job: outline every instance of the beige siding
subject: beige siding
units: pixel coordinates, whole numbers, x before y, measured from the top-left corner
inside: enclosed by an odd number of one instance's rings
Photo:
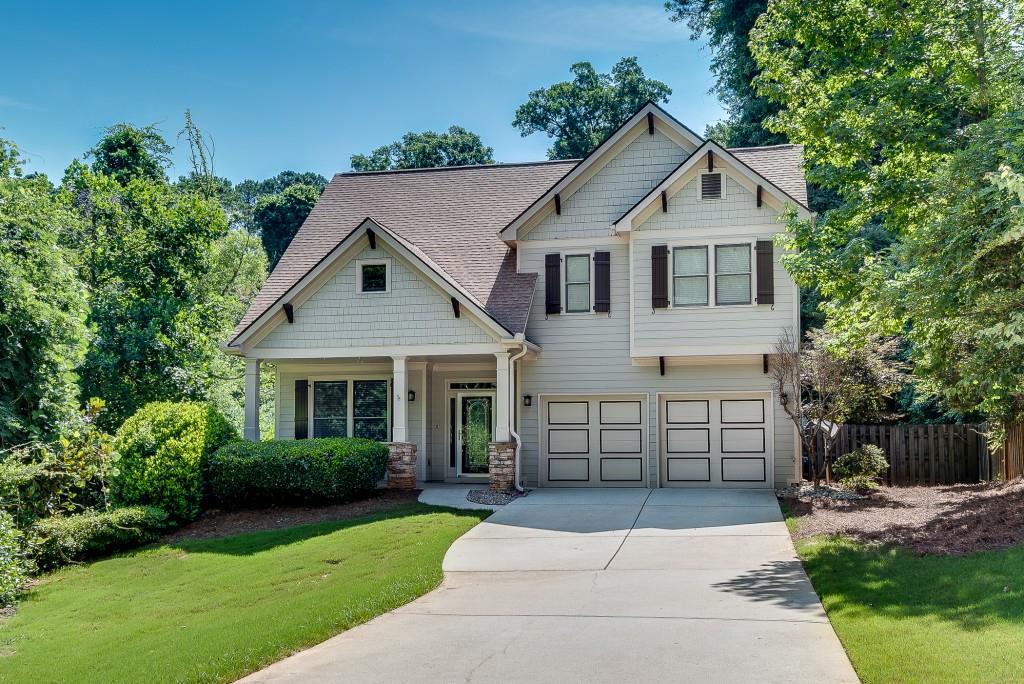
[[[628,210],[655,185],[667,176],[687,155],[679,146],[658,130],[651,136],[644,130],[640,135],[572,195],[562,198],[562,215],[550,214],[521,239],[536,240],[557,238],[607,236],[612,223]]]
[[[294,324],[281,323],[256,345],[256,349],[298,349],[458,343],[491,343],[495,339],[465,315],[457,319],[453,316],[450,298],[427,282],[401,259],[388,252],[381,244],[376,250],[366,249],[347,263],[315,293],[295,309]],[[359,259],[379,259],[383,256],[388,261],[390,270],[390,291],[385,293],[357,293],[357,265]]]

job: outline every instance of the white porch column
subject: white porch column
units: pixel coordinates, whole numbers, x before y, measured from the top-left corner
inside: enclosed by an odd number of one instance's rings
[[[246,358],[245,381],[244,414],[244,438],[249,441],[260,441],[259,415],[260,405],[260,359]]]
[[[494,441],[500,443],[509,442],[511,438],[510,429],[510,407],[509,403],[510,389],[510,352],[495,353],[496,361],[495,433]]]
[[[392,442],[408,442],[408,426],[407,395],[408,389],[406,356],[393,356],[393,388],[394,396],[392,402]]]

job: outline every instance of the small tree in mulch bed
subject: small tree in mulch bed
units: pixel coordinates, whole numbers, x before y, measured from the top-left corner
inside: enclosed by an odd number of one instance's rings
[[[899,343],[898,339],[869,336],[854,345],[849,344],[827,328],[808,331],[805,342],[801,343],[786,331],[776,343],[770,371],[784,410],[797,427],[803,443],[803,453],[809,454],[812,477],[816,487],[822,478],[815,451],[819,439],[824,445],[824,479],[830,481],[830,458],[839,426],[855,416],[862,420],[877,421],[886,417],[888,402],[906,383],[905,366],[897,357]],[[797,397],[790,397],[795,388]]]

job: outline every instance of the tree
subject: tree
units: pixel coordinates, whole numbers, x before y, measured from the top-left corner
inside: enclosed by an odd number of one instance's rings
[[[47,440],[57,436],[61,426],[75,414],[79,396],[76,371],[86,346],[86,300],[70,253],[58,243],[59,233],[78,219],[55,194],[44,175],[26,179],[14,177],[19,165],[16,147],[0,141],[0,159],[8,160],[0,176],[0,344],[0,449],[31,440]]]
[[[708,127],[707,136],[728,147],[772,145],[786,142],[785,134],[765,129],[764,122],[779,111],[777,104],[756,92],[753,82],[760,71],[749,49],[749,37],[757,19],[765,10],[768,4],[767,0],[669,0],[664,4],[673,22],[686,22],[691,31],[691,39],[707,38],[712,54],[711,68],[715,78],[714,92],[727,110],[727,119]]]
[[[314,186],[300,184],[289,186],[280,193],[263,197],[258,200],[253,215],[253,226],[259,233],[271,270],[277,264],[288,245],[319,198],[320,191]]]
[[[581,62],[571,65],[574,81],[557,83],[531,92],[527,102],[517,108],[513,124],[524,137],[541,131],[555,140],[548,152],[549,159],[568,159],[585,157],[619,126],[647,102],[667,102],[672,91],[665,83],[647,78],[635,57],[625,57],[615,64],[610,74],[598,74],[590,62]]]
[[[245,180],[236,185],[236,189],[240,195],[243,202],[248,205],[254,207],[260,198],[267,195],[277,194],[294,185],[308,185],[317,188],[321,193],[329,182],[321,174],[313,172],[298,172],[287,170],[263,181]]]
[[[857,346],[852,346],[830,330],[821,329],[808,332],[803,344],[787,332],[776,343],[770,371],[784,410],[793,422],[801,436],[803,454],[808,457],[815,486],[819,485],[822,475],[817,464],[816,447],[820,440],[824,445],[824,476],[828,481],[831,453],[840,425],[855,419],[867,422],[875,422],[886,417],[889,400],[906,384],[903,365],[897,358],[899,344],[897,339],[870,336]]]
[[[377,171],[403,169],[444,167],[486,164],[494,164],[493,148],[484,146],[479,135],[454,124],[445,132],[425,131],[421,133],[408,132],[398,141],[374,149],[369,155],[357,154],[351,156],[351,166],[354,171]]]
[[[170,165],[170,155],[172,150],[158,130],[152,125],[139,128],[126,123],[118,123],[106,129],[104,135],[96,145],[88,151],[86,156],[93,158],[92,168],[93,172],[111,176],[123,185],[135,178],[140,178],[155,181],[165,181],[165,171]]]

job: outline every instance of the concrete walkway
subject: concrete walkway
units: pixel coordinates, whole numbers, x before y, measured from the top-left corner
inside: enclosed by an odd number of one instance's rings
[[[557,490],[539,490],[508,505],[456,541],[444,559],[445,581],[438,591],[278,663],[243,680],[255,682],[727,682],[858,682],[797,558],[773,494],[763,491],[600,489]]]

